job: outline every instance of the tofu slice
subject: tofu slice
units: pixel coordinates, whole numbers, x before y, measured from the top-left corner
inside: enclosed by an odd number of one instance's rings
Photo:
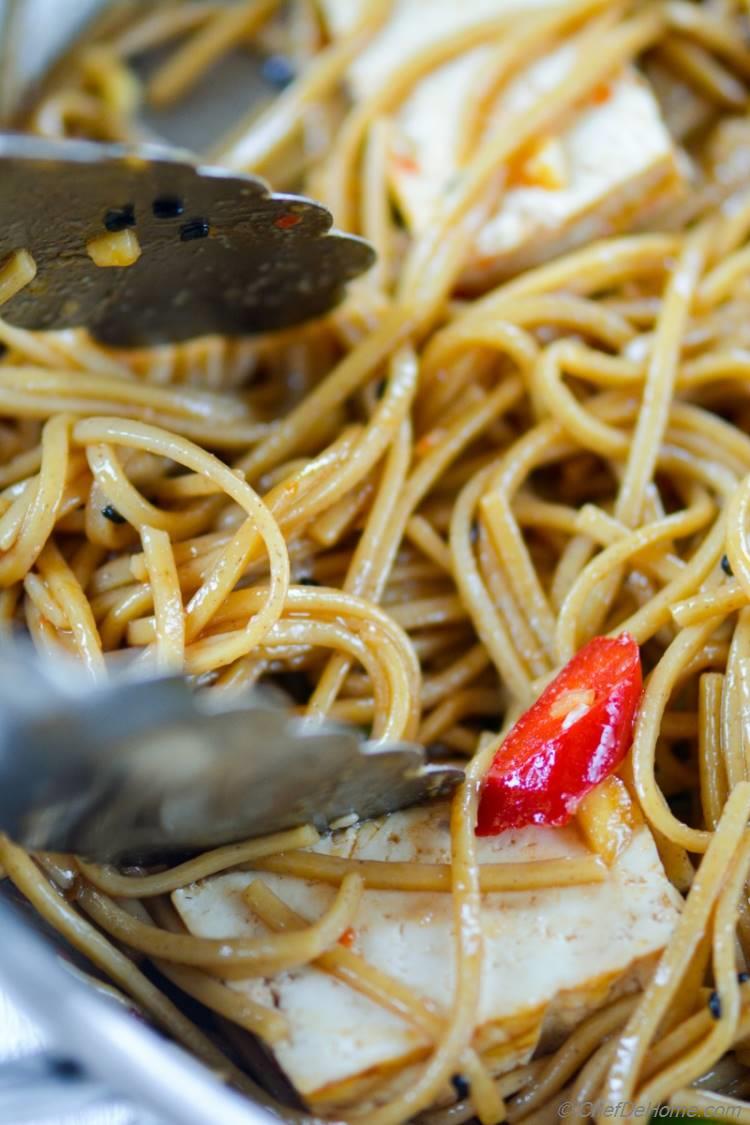
[[[580,244],[630,227],[658,203],[681,194],[684,184],[677,152],[646,80],[631,66],[600,87],[560,134],[538,138],[535,146],[509,169],[506,190],[498,208],[480,232],[463,282],[471,287],[509,276]],[[460,108],[467,103],[479,69],[488,65],[491,49],[483,46],[452,60],[421,81],[398,114],[391,181],[408,225],[417,233],[428,227],[437,205],[460,170],[460,144],[463,125]],[[508,86],[494,107],[494,117],[520,110],[556,87],[574,65],[575,53],[565,44],[527,69]],[[555,152],[555,160],[539,166],[539,153]]]
[[[570,0],[469,0],[465,4],[453,0],[394,0],[391,16],[379,33],[353,63],[348,74],[354,97],[361,99],[380,87],[384,81],[408,59],[431,45],[493,18],[564,6]],[[320,4],[329,34],[338,37],[350,32],[365,14],[368,0],[321,0]]]
[[[466,289],[480,289],[584,243],[628,229],[684,193],[684,168],[648,82],[631,66],[596,91],[557,135],[541,137],[521,161],[514,162],[500,205],[480,231],[461,282]],[[396,114],[390,181],[408,227],[416,234],[428,227],[439,203],[461,170],[461,142],[465,126],[461,108],[469,104],[479,76],[491,63],[494,44],[488,43],[459,55],[421,80]],[[550,7],[549,0],[477,0],[461,5],[452,0],[396,0],[392,18],[351,66],[348,77],[354,100],[369,96],[401,63],[430,44],[492,17]],[[490,123],[524,108],[551,91],[571,72],[576,53],[565,43],[520,73],[501,94],[489,115]],[[331,31],[335,36],[349,30],[363,9],[358,0],[323,0]]]
[[[680,901],[664,874],[649,830],[641,826],[602,884],[483,895],[484,968],[475,1043],[498,1073],[527,1061],[538,1046],[548,1050],[575,1024],[613,995],[640,987],[673,929]],[[299,1094],[315,1109],[341,1107],[361,1091],[363,1081],[390,1076],[403,1080],[403,1071],[428,1053],[429,1045],[421,1032],[340,981],[312,966],[262,979],[228,982],[258,1002],[278,1008],[290,1022],[290,1037],[273,1048],[277,1062]],[[408,985],[421,997],[448,1011],[454,986],[452,902],[449,894],[366,890],[354,924],[354,949],[370,963]],[[173,902],[189,931],[207,937],[252,936],[267,932],[241,897],[248,884],[257,877],[302,916],[314,921],[328,907],[335,892],[330,886],[286,876],[240,871],[218,876],[173,893]],[[312,850],[327,855],[389,861],[448,862],[450,850],[448,805],[442,803],[410,809],[329,835]],[[563,829],[529,828],[478,840],[480,863],[517,862],[589,854],[573,826]]]

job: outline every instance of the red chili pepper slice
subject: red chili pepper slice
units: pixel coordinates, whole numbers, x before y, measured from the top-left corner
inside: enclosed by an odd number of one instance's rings
[[[302,221],[302,217],[300,215],[291,213],[285,213],[274,220],[274,226],[281,230],[286,230],[294,227]]]
[[[638,644],[631,635],[624,633],[615,638],[597,637],[584,646],[551,682],[530,709],[523,714],[500,745],[484,781],[480,797],[476,834],[483,837],[530,824],[562,825],[568,822],[583,797],[617,768],[631,744],[634,720],[643,687]]]

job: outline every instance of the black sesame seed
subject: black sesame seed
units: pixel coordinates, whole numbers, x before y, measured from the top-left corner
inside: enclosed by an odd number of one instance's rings
[[[107,230],[111,232],[118,232],[135,226],[136,222],[133,204],[128,204],[120,208],[112,208],[107,211],[104,218],[104,225]]]
[[[708,1005],[710,1013],[713,1019],[718,1020],[721,1018],[722,1012],[722,1008],[720,996],[715,989],[709,996]]]
[[[68,1079],[76,1079],[81,1077],[83,1072],[79,1064],[72,1060],[60,1058],[54,1058],[50,1060],[50,1070],[58,1077]]]
[[[208,237],[210,228],[208,220],[200,218],[191,220],[181,226],[180,231],[180,239],[183,241],[189,241]]]
[[[467,1079],[462,1074],[456,1074],[451,1078],[451,1082],[459,1100],[464,1100],[469,1097],[470,1091],[470,1085]]]
[[[375,395],[378,400],[382,399],[385,393],[388,383],[387,378],[382,378],[378,383],[375,391]]]
[[[299,578],[299,584],[304,586],[315,587],[320,586],[320,582],[312,576],[304,576]]]
[[[726,575],[732,577],[733,573],[727,554],[723,554],[721,561],[721,568]]]
[[[477,544],[479,537],[479,525],[478,520],[474,519],[471,524],[469,537],[472,544]]]
[[[152,210],[155,217],[159,219],[169,219],[178,217],[184,213],[184,201],[178,197],[164,196],[154,200],[152,206]]]
[[[114,524],[123,524],[127,522],[124,516],[111,504],[107,504],[101,511],[102,516]]]
[[[270,85],[277,89],[282,90],[292,82],[296,76],[295,68],[290,60],[284,56],[276,54],[266,58],[261,69],[262,78]]]
[[[737,979],[738,983],[743,984],[750,981],[750,973],[744,971],[737,974]]]

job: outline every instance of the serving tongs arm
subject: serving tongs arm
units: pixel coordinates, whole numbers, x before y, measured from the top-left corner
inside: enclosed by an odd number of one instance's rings
[[[224,1125],[272,1125],[280,1120],[301,1121],[301,1115],[283,1111],[258,1088],[254,1096],[259,1104],[243,1099],[182,1050],[113,1000],[104,997],[70,973],[48,944],[23,922],[17,910],[7,902],[0,902],[0,930],[3,940],[3,955],[0,959],[0,985],[19,1001],[37,1025],[51,1034],[51,1051],[0,1065],[0,1122],[38,1121],[48,1114],[78,1113],[92,1106],[129,1106],[138,1111],[138,1125],[156,1125],[156,1121],[193,1125],[219,1120]]]
[[[103,862],[161,861],[308,823],[323,831],[343,823],[374,817],[451,791],[464,774],[456,766],[426,763],[423,749],[415,744],[369,742],[357,730],[298,719],[266,693],[258,692],[217,705],[210,692],[196,693],[182,677],[119,682],[95,690],[68,664],[44,663],[23,648],[13,645],[0,650],[0,828],[29,849],[76,853]]]

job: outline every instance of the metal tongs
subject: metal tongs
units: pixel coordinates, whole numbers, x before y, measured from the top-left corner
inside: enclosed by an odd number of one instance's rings
[[[196,694],[181,677],[121,682],[95,689],[67,664],[44,662],[19,645],[0,648],[0,828],[23,845],[36,850],[74,852],[103,862],[144,861],[174,857],[307,823],[322,829],[379,815],[450,791],[462,777],[462,770],[445,764],[427,764],[421,746],[366,741],[356,730],[296,719],[271,696],[257,692],[217,709],[208,692]]]
[[[36,276],[2,306],[2,316],[15,325],[37,330],[84,326],[105,343],[121,346],[159,344],[208,334],[241,335],[280,329],[324,314],[343,297],[346,284],[372,265],[375,253],[365,240],[331,230],[332,216],[322,205],[302,196],[273,193],[261,179],[193,163],[189,154],[160,145],[109,145],[77,140],[49,140],[9,133],[0,136],[0,266],[15,250],[27,249],[36,263]],[[105,269],[95,264],[86,249],[93,240],[129,230],[137,237],[141,255],[132,265]]]
[[[247,57],[238,71],[235,59],[227,59],[202,93],[200,108],[189,101],[175,114],[151,123],[155,144],[122,145],[47,139],[0,131],[0,267],[15,250],[27,249],[37,265],[36,277],[2,306],[2,316],[17,326],[38,330],[85,326],[103,342],[119,346],[167,343],[207,334],[238,335],[276,330],[322,315],[342,298],[347,283],[373,265],[374,251],[364,239],[332,230],[332,216],[322,205],[306,197],[272,192],[264,180],[206,164],[194,154],[202,133],[215,134],[229,113],[236,118],[237,107],[268,95],[255,61]],[[49,66],[69,49],[102,5],[101,0],[60,6],[52,21],[33,3],[0,0],[0,123],[14,120],[14,113]],[[94,264],[86,248],[93,239],[127,230],[136,236],[142,254],[132,265],[106,269]],[[190,136],[191,152],[182,147]]]

